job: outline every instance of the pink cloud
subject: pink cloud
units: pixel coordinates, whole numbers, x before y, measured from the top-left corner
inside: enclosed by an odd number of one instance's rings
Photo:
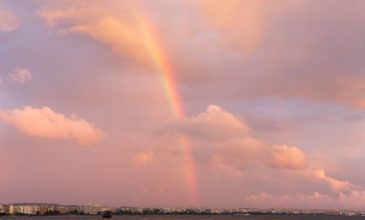
[[[253,207],[258,207],[256,206],[271,208],[285,207],[286,208],[301,208],[301,209],[305,208],[328,207],[335,207],[333,206],[339,207],[339,202],[335,200],[337,199],[330,196],[316,192],[309,194],[299,194],[291,195],[287,194],[281,195],[275,195],[268,193],[263,192],[253,195],[249,195],[244,198],[244,202],[248,204]]]
[[[30,70],[23,68],[18,68],[9,74],[9,76],[10,80],[16,83],[20,84],[24,84],[32,80],[32,75],[30,71]]]
[[[83,34],[103,44],[123,57],[151,60],[146,55],[145,39],[138,20],[143,15],[152,15],[159,37],[164,38],[164,47],[170,52],[177,79],[186,79],[191,83],[209,87],[216,85],[208,95],[229,97],[278,96],[286,99],[301,98],[313,100],[318,102],[329,101],[338,104],[359,108],[364,107],[362,66],[352,67],[363,63],[348,57],[362,57],[360,53],[349,42],[361,42],[361,36],[348,31],[342,23],[327,23],[332,20],[348,21],[353,29],[361,25],[362,17],[357,15],[356,7],[347,3],[336,3],[333,11],[328,12],[324,3],[318,3],[316,11],[308,10],[313,7],[312,3],[287,1],[282,4],[259,1],[188,1],[180,3],[163,4],[157,0],[154,4],[146,2],[142,4],[147,10],[142,12],[139,6],[128,1],[108,3],[78,1],[74,2],[67,1],[58,4],[50,3],[39,11],[38,15],[51,27],[64,34]],[[229,73],[222,74],[226,66],[244,58],[251,64],[257,63],[259,65],[232,65]],[[167,19],[169,14],[160,15],[159,11],[172,11],[178,7],[180,11],[179,15],[180,19]],[[327,28],[316,28],[307,24],[309,15],[319,25]],[[341,30],[344,35],[336,35],[329,41],[330,33]],[[332,50],[321,50],[317,43],[328,46]],[[180,47],[195,46],[194,50],[185,50]],[[198,51],[209,51],[213,54],[207,56]],[[321,12],[328,13],[329,19],[324,19]],[[346,8],[353,13],[343,13],[342,8]],[[219,56],[221,52],[226,53],[228,58]],[[225,88],[229,85],[230,89],[220,89],[224,82]],[[226,80],[226,74],[229,74],[232,81]],[[293,25],[292,20],[298,20],[298,25]],[[348,65],[353,61],[357,65]],[[241,56],[231,56],[237,53]],[[194,21],[194,25],[187,23]],[[291,27],[294,31],[289,31]]]
[[[315,179],[325,182],[333,191],[338,192],[349,191],[355,187],[353,184],[348,181],[344,181],[338,180],[334,178],[327,176],[327,175],[323,169],[320,169],[316,170],[310,171],[310,176]]]
[[[111,4],[105,3],[99,4],[95,1],[91,4],[79,1],[64,6],[57,9],[48,8],[44,8],[39,11],[38,14],[50,27],[54,27],[57,31],[63,35],[74,34],[80,34],[88,36],[95,40],[104,44],[120,55],[129,57],[140,60],[145,58],[144,48],[145,49],[143,34],[140,29],[137,17],[138,15],[134,4],[127,1]]]
[[[290,169],[295,170],[307,168],[307,158],[304,152],[297,147],[282,145],[277,145],[273,146],[253,136],[250,132],[252,129],[232,113],[223,110],[218,106],[214,105],[210,105],[205,112],[200,113],[194,116],[184,118],[176,122],[172,127],[179,133],[187,136],[195,141],[195,145],[199,145],[203,146],[201,150],[210,152],[212,162],[218,164],[232,167],[233,169],[240,170],[245,168],[250,164],[257,162],[268,165],[277,169]]]
[[[36,137],[65,140],[72,140],[82,145],[90,145],[99,142],[103,136],[101,131],[97,129],[91,124],[85,120],[74,117],[68,118],[62,114],[57,113],[48,107],[39,108],[35,108],[28,106],[23,107],[25,108],[12,110],[0,110],[0,122],[2,122],[13,126],[20,131],[25,134]]]
[[[1,7],[1,4],[0,6],[0,32],[10,32],[14,31],[18,28],[19,24],[18,20],[12,12]]]
[[[325,172],[306,176],[300,175],[309,171],[309,165],[326,170],[330,167],[349,180],[364,181],[354,173],[346,173],[356,162],[337,153],[331,143],[340,139],[332,133],[342,129],[322,122],[323,118],[319,118],[314,123],[306,118],[324,114],[316,111],[313,115],[306,105],[315,100],[321,105],[332,109],[333,102],[342,105],[363,107],[362,40],[362,15],[358,13],[363,4],[339,3],[330,11],[325,3],[316,2],[314,11],[312,3],[286,1],[282,4],[252,0],[213,1],[207,0],[167,1],[142,1],[154,30],[178,83],[188,113],[211,101],[229,106],[233,112],[213,104],[200,113],[177,121],[167,128],[172,130],[173,135],[155,137],[155,128],[172,119],[157,70],[151,68],[146,71],[143,64],[138,63],[138,71],[130,58],[137,59],[146,54],[143,42],[145,37],[139,30],[135,7],[125,5],[135,1],[103,2],[97,0],[63,1],[54,0],[30,4],[12,3],[23,18],[32,18],[37,7],[41,8],[38,14],[49,27],[49,32],[35,19],[27,19],[26,29],[4,37],[6,54],[0,65],[7,72],[20,63],[30,63],[37,75],[32,85],[19,89],[8,85],[1,86],[0,99],[8,106],[26,100],[30,103],[46,103],[66,109],[77,109],[79,115],[88,114],[87,120],[61,114],[48,109],[56,116],[52,117],[42,108],[33,108],[17,122],[26,109],[0,111],[10,126],[1,126],[1,154],[10,158],[5,167],[12,167],[13,155],[24,154],[25,162],[8,172],[8,176],[29,174],[28,166],[37,171],[41,166],[54,169],[53,160],[43,161],[41,157],[52,154],[46,146],[50,141],[31,139],[38,147],[27,149],[29,138],[18,139],[11,126],[28,135],[69,141],[56,141],[57,146],[66,146],[72,141],[83,144],[97,142],[100,131],[92,125],[91,121],[102,127],[108,138],[103,144],[105,148],[86,154],[80,149],[74,155],[74,163],[70,163],[68,148],[57,148],[58,167],[65,175],[45,176],[45,180],[71,180],[68,193],[58,193],[69,196],[68,201],[87,200],[94,196],[119,205],[135,195],[139,188],[152,187],[138,203],[164,201],[165,197],[151,195],[154,185],[161,184],[171,192],[182,191],[175,200],[183,202],[184,190],[184,161],[176,136],[186,136],[192,144],[193,158],[196,162],[198,179],[207,185],[201,185],[203,206],[214,200],[218,206],[227,205],[226,201],[243,189],[243,194],[268,191],[260,195],[255,194],[258,205],[277,200],[289,205],[307,201],[315,207],[333,203],[333,198],[322,193],[296,194],[301,190],[306,192],[332,189],[345,205],[362,199],[363,192],[349,186],[354,184],[328,176]],[[271,119],[285,126],[287,115],[295,129],[278,132],[277,128],[255,131],[257,121],[246,118],[251,124],[246,124],[243,116],[249,116],[251,111],[262,119],[258,122],[266,127]],[[14,189],[20,199],[25,194],[20,191],[26,185],[39,185],[46,182],[30,175],[27,181],[14,180],[10,188],[0,187],[5,192],[10,192],[7,198],[14,197],[8,189]],[[343,168],[337,169],[308,153],[318,151],[323,155],[323,147],[333,147],[330,155],[338,167],[348,162]],[[38,190],[30,188],[29,195],[41,194],[47,199],[53,188],[65,188],[63,181],[56,182]],[[318,129],[325,130],[315,139],[308,139],[314,131],[307,131],[309,123]],[[284,105],[265,100],[267,96],[278,98]],[[219,169],[235,178],[222,178]],[[126,189],[122,196],[115,195],[115,190]],[[287,104],[300,110],[287,112]],[[345,107],[342,111],[363,115]],[[111,182],[105,177],[120,174]],[[166,197],[165,203],[176,205],[170,198]],[[28,82],[32,77],[25,77],[18,82]],[[39,161],[39,167],[32,165],[32,160]],[[73,194],[76,184],[81,191]],[[71,176],[69,170],[74,170],[73,178],[63,178]],[[26,128],[25,123],[37,123]],[[352,144],[342,142],[337,144],[347,146]],[[10,81],[8,76],[3,76],[5,82]],[[135,170],[133,165],[145,167]],[[36,53],[36,59],[28,59]],[[63,36],[54,36],[53,31]],[[3,154],[8,145],[8,154]],[[59,53],[48,53],[56,49]],[[352,124],[345,127],[354,129]],[[63,68],[54,68],[55,64]],[[51,127],[43,130],[39,127]]]
[[[229,140],[235,138],[239,137],[246,136],[249,131],[248,126],[241,122],[239,118],[231,113],[223,110],[218,106],[214,105],[209,105],[206,110],[207,111],[191,117],[182,119],[176,122],[173,127],[179,132],[184,134],[190,136],[204,140],[219,141]]]
[[[252,135],[252,129],[233,114],[222,110],[219,106],[210,105],[205,112],[197,114],[196,116],[187,117],[179,121],[173,127],[180,133],[192,139],[194,148],[194,153],[198,155],[204,155],[203,160],[200,161],[200,156],[196,159],[201,162],[209,162],[217,165],[231,174],[238,175],[250,166],[257,164],[262,164],[280,170],[297,170],[291,174],[301,176],[303,173],[311,180],[315,179],[323,182],[327,184],[329,188],[335,192],[341,192],[354,190],[358,188],[348,181],[343,181],[327,176],[324,170],[320,169],[312,171],[308,169],[308,157],[301,149],[295,146],[281,145],[272,145],[263,140],[257,138]]]
[[[354,208],[361,209],[365,201],[365,191],[352,191],[347,194],[341,193],[335,196],[327,195],[319,192],[315,192],[311,194],[299,194],[291,195],[287,194],[283,195],[275,195],[268,193],[264,192],[252,195],[246,196],[243,201],[253,207],[262,206],[260,207],[275,208],[273,207],[298,208],[302,209],[305,208],[334,208],[338,207],[345,208]]]
[[[251,164],[257,161],[262,161],[266,155],[267,149],[267,144],[259,140],[257,140],[251,137],[236,139],[222,143],[219,143],[214,146],[212,157],[212,162],[216,163],[229,166],[237,170],[242,170]]]
[[[142,166],[147,165],[153,162],[154,158],[154,154],[151,152],[142,152],[135,155],[133,155],[132,159],[134,164],[138,166]]]
[[[353,207],[359,208],[363,208],[363,206],[365,202],[365,191],[359,190],[360,191],[353,190],[355,191],[352,191],[348,194],[340,193],[340,194],[337,199],[342,205],[343,206],[350,208]]]
[[[277,145],[273,147],[273,152],[269,161],[269,165],[275,168],[282,169],[304,169],[307,165],[307,160],[306,156],[303,151],[296,147],[291,147],[284,145]]]
[[[250,136],[250,129],[246,124],[233,114],[224,110],[218,106],[214,105],[209,105],[205,111],[194,116],[184,118],[174,122],[169,128],[173,128],[178,134],[186,136],[192,141],[194,146],[201,146],[197,148],[195,153],[199,154],[208,155],[208,159],[206,160],[224,167],[228,166],[235,170],[240,170],[245,168],[251,163],[262,158],[265,153],[267,147],[267,143]]]

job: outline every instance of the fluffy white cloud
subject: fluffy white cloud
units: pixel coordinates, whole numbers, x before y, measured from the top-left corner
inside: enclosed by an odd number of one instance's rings
[[[19,24],[18,20],[17,19],[13,13],[11,11],[1,8],[1,5],[0,7],[0,32],[10,32],[14,31],[18,28]]]
[[[9,74],[9,79],[14,82],[20,84],[24,84],[32,80],[32,75],[30,71],[30,70],[23,68],[18,68]]]
[[[97,129],[91,124],[85,120],[74,117],[68,118],[62,114],[57,113],[48,107],[39,108],[35,108],[28,106],[23,107],[25,108],[12,110],[0,110],[0,122],[2,122],[13,126],[20,131],[30,136],[47,138],[65,140],[72,140],[83,145],[90,145],[99,142],[103,136],[101,131]]]

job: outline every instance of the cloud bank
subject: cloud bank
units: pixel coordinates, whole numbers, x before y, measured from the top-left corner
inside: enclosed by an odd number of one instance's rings
[[[254,137],[250,133],[251,128],[240,120],[237,116],[223,110],[219,106],[211,105],[207,107],[207,111],[191,117],[187,117],[176,122],[176,130],[182,134],[197,141],[193,142],[197,146],[201,145],[202,154],[211,156],[208,161],[219,165],[228,166],[237,171],[245,171],[248,166],[252,166],[256,164],[267,166],[279,170],[288,170],[295,171],[292,175],[304,176],[309,180],[313,180],[325,183],[329,188],[340,196],[342,192],[360,193],[359,187],[348,181],[343,181],[326,175],[324,169],[318,169],[314,170],[310,169],[307,155],[299,148],[294,146],[280,145],[271,145],[263,140],[260,140]],[[196,153],[199,155],[199,149]],[[201,162],[206,162],[206,159]]]

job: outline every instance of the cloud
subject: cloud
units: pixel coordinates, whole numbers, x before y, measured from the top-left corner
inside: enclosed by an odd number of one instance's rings
[[[262,192],[257,194],[246,196],[243,201],[253,207],[257,207],[257,206],[269,208],[302,208],[300,209],[307,208],[314,208],[319,206],[324,207],[333,207],[333,203],[335,203],[335,198],[331,198],[330,196],[322,194],[318,192],[315,192],[311,194],[301,194],[291,195],[287,194],[283,195],[275,195],[268,193]]]
[[[218,106],[214,105],[209,105],[206,112],[201,113],[195,116],[188,118],[184,118],[179,120],[174,124],[173,128],[179,132],[184,134],[188,136],[198,138],[203,140],[220,141],[229,140],[238,137],[246,136],[249,130],[249,129],[245,124],[241,122],[239,118],[230,113],[223,110]]]
[[[267,143],[263,140],[258,139],[251,134],[252,129],[232,113],[223,110],[219,106],[213,105],[208,105],[206,112],[200,113],[195,116],[187,117],[177,120],[171,127],[180,134],[182,134],[193,140],[194,144],[202,147],[196,149],[197,158],[200,159],[199,155],[203,155],[203,161],[207,161],[206,155],[210,155],[208,161],[218,164],[232,167],[233,169],[240,170],[244,169],[249,165],[255,162],[264,164],[276,169],[288,169],[295,170],[307,168],[307,158],[302,150],[294,146],[278,145],[273,146]]]
[[[82,145],[87,145],[94,144],[100,141],[103,135],[101,131],[97,129],[91,124],[85,120],[74,117],[68,118],[61,114],[55,112],[48,107],[39,108],[35,108],[28,106],[26,106],[21,109],[9,110],[0,110],[0,122],[2,122],[13,126],[21,132],[30,136],[63,140],[72,140]]]
[[[355,207],[358,208],[363,208],[363,204],[365,203],[365,191],[362,190],[358,191],[354,190],[356,191],[352,191],[348,194],[340,193],[340,194],[337,199],[337,201],[341,203],[342,205],[343,206],[351,208]]]
[[[339,128],[328,120],[341,121],[339,111],[354,111],[347,106],[361,107],[364,101],[363,46],[364,33],[363,4],[358,1],[335,2],[329,11],[327,0],[313,3],[302,1],[286,1],[282,3],[247,0],[214,1],[206,0],[166,1],[138,1],[144,6],[149,17],[148,21],[154,31],[178,85],[187,113],[212,103],[217,103],[192,116],[188,116],[166,127],[173,135],[155,137],[153,131],[171,117],[157,70],[145,68],[142,63],[136,72],[135,60],[147,55],[144,43],[146,36],[140,33],[136,7],[125,5],[136,1],[58,0],[25,4],[9,0],[6,5],[13,5],[27,21],[25,30],[0,37],[6,55],[0,62],[5,74],[22,63],[32,62],[33,84],[20,89],[5,85],[1,86],[0,103],[9,106],[19,103],[45,103],[65,109],[77,109],[79,116],[88,115],[87,121],[102,127],[108,138],[104,143],[109,150],[101,150],[92,155],[82,155],[83,163],[79,163],[80,151],[71,164],[68,149],[56,148],[65,155],[50,161],[48,165],[67,163],[76,172],[69,193],[74,189],[75,180],[94,183],[76,198],[73,192],[68,199],[89,199],[97,191],[100,198],[124,203],[135,194],[132,189],[153,181],[171,186],[172,191],[185,189],[183,168],[185,164],[176,136],[184,136],[189,139],[200,182],[210,187],[201,187],[202,206],[216,199],[217,206],[230,204],[224,202],[243,189],[248,193],[267,192],[274,201],[279,193],[294,197],[290,202],[300,201],[299,191],[319,190],[320,194],[302,195],[307,200],[320,199],[331,187],[337,189],[331,195],[344,193],[344,199],[363,196],[361,191],[343,190],[344,181],[325,174],[326,178],[304,177],[302,173],[319,168],[325,170],[329,167],[345,180],[362,182],[364,178],[349,170],[360,166],[353,164],[352,159],[338,153],[338,146],[361,145],[362,139],[344,134],[339,130],[354,130],[353,122]],[[14,155],[23,154],[44,166],[43,160],[37,160],[37,151],[29,156],[21,139],[16,138],[17,134],[7,131],[12,126],[1,126],[1,133],[1,154],[14,160]],[[255,129],[258,123],[249,119],[250,112],[254,112],[265,127],[271,120],[276,124],[265,131]],[[126,176],[129,178],[126,195],[119,197],[111,192],[124,184]],[[112,182],[102,182],[100,175],[109,176],[113,173],[121,174]],[[20,191],[19,181],[14,178],[13,188],[4,188],[3,192]],[[39,7],[38,14],[48,27],[48,31],[32,16]],[[325,161],[309,153],[322,154],[328,148],[332,148]],[[50,191],[28,192],[48,196],[59,183],[49,185]],[[237,175],[234,181],[222,177],[219,170]],[[95,178],[76,177],[80,170],[89,171]],[[20,166],[11,170],[20,176],[29,174]],[[56,138],[80,142],[69,134]],[[70,141],[55,141],[56,146],[66,146]],[[307,138],[321,129],[317,139]],[[312,104],[329,107],[325,112]],[[65,120],[81,121],[66,114]],[[8,76],[2,75],[4,83],[11,82]],[[152,169],[130,169],[134,165]],[[34,184],[45,182],[29,177]],[[328,114],[332,118],[324,121],[322,115]],[[31,168],[38,170],[31,162],[25,159]],[[329,160],[341,169],[331,167]],[[363,123],[356,117],[356,125]],[[272,97],[281,103],[270,101]],[[359,161],[364,157],[358,153]],[[27,134],[12,123],[15,128]],[[28,59],[36,54],[36,59]],[[363,111],[356,111],[361,116]]]
[[[358,11],[365,4],[351,1],[334,3],[334,10],[329,11],[325,0],[315,4],[316,10],[308,10],[314,7],[313,3],[301,1],[285,1],[281,5],[270,2],[248,0],[242,1],[233,0],[229,1],[185,1],[181,3],[173,1],[168,4],[157,1],[150,3],[146,1],[141,4],[145,10],[130,1],[107,3],[78,1],[54,4],[50,3],[39,11],[39,15],[50,26],[61,33],[85,35],[105,45],[122,56],[140,60],[149,59],[146,55],[146,37],[141,30],[140,22],[146,14],[150,16],[148,20],[156,31],[156,35],[163,40],[163,48],[167,51],[178,82],[200,86],[183,98],[195,100],[201,98],[238,99],[255,97],[276,96],[286,99],[301,99],[319,102],[330,102],[356,108],[363,108],[365,98],[363,94],[365,78],[362,73],[364,66],[362,60],[363,54],[361,43],[365,33],[362,23],[364,18]],[[169,19],[171,15],[180,19]],[[161,15],[160,11],[166,11]]]
[[[64,35],[73,34],[82,34],[90,37],[106,45],[121,56],[137,59],[142,59],[145,57],[144,48],[145,48],[143,35],[140,29],[134,5],[126,1],[112,4],[104,3],[100,6],[95,0],[93,5],[85,2],[80,1],[75,3],[70,4],[58,9],[47,8],[41,9],[38,13],[39,16],[45,20],[50,27],[55,27],[58,31]]]
[[[210,0],[206,1],[190,1],[190,4],[194,4],[198,5],[200,11],[204,22],[214,30],[221,33],[220,40],[232,47],[236,47],[236,50],[241,50],[247,53],[251,53],[253,49],[256,49],[261,41],[264,33],[268,25],[272,22],[268,21],[268,17],[276,17],[275,12],[279,13],[285,9],[285,7],[279,6],[273,7],[272,2],[266,2],[251,0],[239,1],[241,0],[219,1],[213,1]],[[290,5],[289,1],[282,5]]]
[[[229,166],[237,170],[241,170],[245,169],[249,165],[256,161],[262,160],[265,155],[266,145],[265,143],[259,140],[249,137],[243,138],[233,140],[223,143],[219,143],[215,145],[213,150],[212,157],[212,162],[216,163]]]
[[[355,186],[351,183],[348,181],[344,181],[338,180],[334,178],[327,176],[327,175],[323,169],[317,169],[319,170],[314,170],[309,172],[309,174],[312,178],[325,182],[330,188],[332,190],[336,192],[350,191],[350,190],[355,188]]]
[[[149,164],[153,162],[154,158],[154,154],[151,152],[142,152],[135,155],[133,155],[132,159],[134,164],[138,166],[144,166]]]
[[[273,152],[269,161],[269,165],[275,168],[282,169],[302,169],[306,168],[307,164],[307,158],[303,151],[296,147],[289,147],[285,145],[277,145],[273,147]]]
[[[3,8],[2,9],[0,4],[0,32],[10,32],[14,31],[18,28],[19,24],[18,20],[12,12]]]
[[[30,70],[22,68],[18,68],[13,71],[13,72],[9,74],[9,79],[14,82],[20,84],[24,84],[32,80],[32,76]]]
[[[222,65],[215,65],[209,60],[210,65],[205,66],[209,72],[209,78],[217,80],[217,86],[214,91],[220,91],[216,95],[220,95],[224,98],[231,98],[277,96],[287,99],[303,99],[321,103],[325,101],[356,108],[364,108],[365,98],[363,94],[365,77],[361,72],[365,65],[360,61],[363,53],[361,46],[361,40],[365,35],[363,24],[364,16],[359,12],[359,8],[364,9],[365,5],[357,1],[339,2],[334,3],[334,7],[332,11],[327,10],[327,1],[322,1],[315,4],[303,1],[286,1],[282,4],[276,4],[272,2],[254,1],[249,0],[241,1],[201,1],[199,7],[207,23],[202,26],[213,27],[214,33],[216,33],[215,44],[224,45],[219,49],[231,55],[229,60],[235,60],[234,52],[242,55],[241,61],[247,59],[247,63],[242,62],[238,63],[232,62],[231,67],[226,72],[228,60]],[[204,73],[201,66],[193,73],[208,78],[199,72]],[[227,77],[228,78],[224,92],[219,88]],[[209,82],[209,87],[216,82]],[[317,10],[309,10],[315,6]],[[220,53],[216,55],[221,59]],[[311,25],[314,21],[317,25]],[[327,15],[324,19],[323,14]]]
[[[182,118],[174,122],[168,129],[172,129],[179,134],[188,137],[192,142],[194,146],[200,146],[195,151],[198,160],[207,161],[224,166],[228,166],[238,170],[245,169],[248,165],[264,155],[265,149],[267,144],[250,136],[250,128],[236,116],[229,112],[225,111],[220,107],[215,105],[209,105],[205,111],[194,116]]]
[[[365,201],[365,191],[352,191],[347,194],[343,193],[333,196],[328,195],[318,192],[314,192],[310,194],[300,194],[291,195],[287,194],[281,195],[274,195],[270,193],[266,193],[264,192],[244,197],[244,202],[248,204],[253,207],[258,207],[256,206],[271,208],[275,207],[286,208],[301,208],[299,209],[308,208],[338,208],[361,209]]]
[[[258,163],[279,170],[292,170],[294,175],[299,175],[304,174],[311,180],[318,180],[327,184],[330,189],[337,193],[344,192],[348,192],[352,190],[358,190],[358,187],[347,181],[343,181],[327,176],[323,169],[311,170],[308,167],[308,159],[306,154],[299,148],[295,146],[281,145],[272,145],[263,140],[255,138],[250,132],[252,129],[231,113],[224,111],[219,106],[210,105],[205,112],[197,114],[196,116],[188,117],[178,121],[174,127],[177,131],[191,139],[194,147],[194,152],[196,160],[204,163],[209,162],[217,165],[228,171],[240,172],[244,170],[249,166]],[[228,166],[233,169],[227,169]]]

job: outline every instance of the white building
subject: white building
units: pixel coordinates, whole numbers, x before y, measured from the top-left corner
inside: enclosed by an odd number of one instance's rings
[[[9,205],[9,209],[8,214],[13,215],[15,210],[14,209],[14,205]]]
[[[102,206],[98,205],[87,205],[83,206],[82,210],[84,214],[95,215],[101,212],[102,212],[103,208]]]

